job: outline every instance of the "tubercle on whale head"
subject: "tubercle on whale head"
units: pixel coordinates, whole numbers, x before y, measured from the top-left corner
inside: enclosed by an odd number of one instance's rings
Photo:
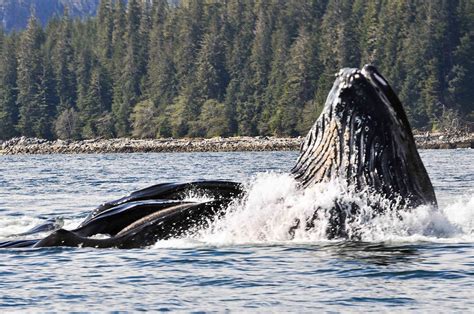
[[[351,99],[350,104],[353,110],[358,110],[357,114],[377,118],[376,122],[380,119],[390,119],[390,122],[402,128],[406,134],[412,136],[411,129],[409,122],[402,105],[396,94],[387,81],[377,70],[374,65],[366,64],[362,69],[352,68],[345,68],[340,70],[336,75],[336,80],[325,104],[325,110],[331,110],[337,113],[348,109],[347,99]],[[331,95],[337,96],[339,101],[330,100]]]
[[[334,179],[343,179],[357,190],[369,190],[378,192],[390,198],[401,197],[406,200],[406,206],[413,207],[423,204],[436,204],[436,198],[429,178],[417,150],[406,114],[399,99],[385,78],[371,65],[365,65],[362,69],[348,68],[341,69],[336,75],[335,81],[326,101],[322,113],[309,132],[303,144],[299,158],[292,172],[304,188],[317,183]]]

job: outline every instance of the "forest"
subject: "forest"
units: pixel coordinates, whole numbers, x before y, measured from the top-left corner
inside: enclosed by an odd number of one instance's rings
[[[53,19],[43,28],[33,14],[25,31],[8,33],[0,28],[0,140],[21,136],[55,139],[75,139],[127,137],[148,138],[173,137],[204,137],[246,135],[300,136],[306,133],[318,116],[333,82],[335,73],[342,67],[359,67],[367,63],[376,65],[401,98],[413,127],[420,130],[437,131],[449,122],[472,127],[474,120],[474,2],[470,0],[273,0],[143,1],[101,0],[97,15],[83,20],[71,18],[68,14]]]

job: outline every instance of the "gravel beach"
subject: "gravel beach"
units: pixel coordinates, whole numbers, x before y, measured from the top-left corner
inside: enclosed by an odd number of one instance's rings
[[[108,139],[96,139],[76,141],[62,140],[49,141],[44,139],[20,137],[6,141],[0,142],[0,155],[31,154],[71,154],[94,153],[123,153],[146,152],[221,152],[244,151],[281,151],[298,150],[304,137],[291,138],[269,137],[260,136],[258,137],[233,137],[223,138],[219,137],[207,139],[202,138],[166,139],[132,139],[128,138]],[[415,135],[417,146],[421,149],[442,149],[465,148],[474,148],[474,132],[467,135],[454,137],[441,134]]]

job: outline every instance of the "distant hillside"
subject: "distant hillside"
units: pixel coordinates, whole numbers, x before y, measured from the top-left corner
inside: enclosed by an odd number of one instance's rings
[[[100,0],[0,0],[0,23],[7,32],[14,30],[21,30],[25,28],[32,11],[34,11],[37,17],[44,26],[50,18],[54,16],[60,16],[63,14],[65,7],[68,7],[70,16],[75,17],[82,17],[95,15]]]

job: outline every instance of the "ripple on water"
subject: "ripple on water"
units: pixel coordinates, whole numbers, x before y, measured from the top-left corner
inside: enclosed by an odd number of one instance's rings
[[[160,311],[203,311],[313,312],[319,310],[342,312],[377,312],[391,310],[423,312],[457,311],[464,312],[473,309],[472,280],[474,273],[474,247],[473,150],[422,151],[421,155],[435,186],[442,212],[435,220],[431,219],[432,211],[412,218],[418,224],[385,226],[384,232],[392,232],[390,237],[377,237],[365,242],[333,241],[304,237],[296,241],[268,236],[279,234],[268,232],[269,223],[255,224],[261,217],[256,207],[235,218],[235,229],[226,229],[220,233],[202,234],[200,238],[164,241],[146,249],[124,250],[108,249],[102,250],[85,248],[17,249],[0,250],[0,311]],[[297,152],[241,153],[66,155],[38,156],[0,156],[0,214],[1,237],[26,230],[45,218],[65,215],[67,228],[76,224],[84,217],[84,212],[107,200],[114,199],[136,189],[159,182],[204,179],[222,179],[244,181],[264,171],[288,172],[297,157]],[[260,226],[269,238],[251,237],[255,233],[238,234],[238,225],[242,229]],[[407,226],[416,235],[406,236],[394,229]],[[272,221],[276,229],[280,222],[275,214]],[[260,190],[261,195],[271,200],[270,193]],[[281,213],[274,207],[267,214]]]

